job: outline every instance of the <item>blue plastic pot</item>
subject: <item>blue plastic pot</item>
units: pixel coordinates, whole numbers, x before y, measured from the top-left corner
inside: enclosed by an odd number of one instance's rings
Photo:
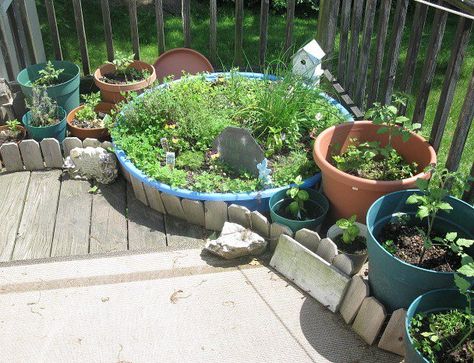
[[[457,289],[441,289],[428,292],[416,298],[411,304],[407,312],[405,324],[405,338],[404,340],[406,353],[405,358],[405,363],[430,363],[421,353],[414,348],[412,339],[409,333],[412,318],[419,313],[424,313],[426,314],[459,309],[464,311],[467,306],[467,301],[465,296],[461,295]]]
[[[257,210],[263,212],[268,211],[269,205],[269,200],[272,195],[287,188],[287,186],[276,188],[268,189],[256,192],[228,193],[210,193],[198,192],[185,189],[171,187],[171,186],[149,178],[128,159],[126,153],[114,144],[115,152],[119,162],[125,170],[135,178],[147,185],[164,193],[187,199],[206,201],[223,201],[229,204],[235,204],[244,206],[252,210]],[[327,99],[329,103],[335,106],[348,121],[354,120],[351,115],[342,105],[332,98],[326,95],[322,95]],[[240,72],[236,74],[249,78],[263,80],[278,80],[276,76],[267,75],[255,73]],[[319,173],[303,181],[302,188],[310,188],[320,181],[321,177]],[[231,73],[213,73],[205,76],[208,81],[215,81],[220,76],[228,77]],[[146,91],[137,97],[141,97],[148,92],[152,92],[154,89],[169,86],[165,83]],[[180,79],[172,82],[179,82],[183,79]],[[132,103],[129,107],[133,107]]]
[[[394,213],[402,212],[414,217],[418,206],[406,204],[407,198],[415,192],[421,193],[419,190],[403,190],[386,195],[374,201],[367,214],[366,222],[368,229],[367,239],[369,266],[369,280],[371,291],[376,298],[381,301],[390,312],[400,308],[407,308],[415,298],[431,290],[456,287],[454,283],[454,273],[448,272],[439,272],[414,266],[399,259],[388,252],[380,245],[376,238],[384,225],[391,221]],[[449,197],[446,199],[454,209],[449,213],[439,212],[435,222],[437,229],[442,233],[457,232],[459,236],[467,238],[474,238],[474,207],[454,197]]]
[[[57,112],[58,116],[61,120],[60,122],[54,125],[43,127],[36,127],[30,125],[31,115],[31,111],[29,111],[23,116],[22,121],[25,126],[30,137],[37,141],[41,141],[45,138],[53,138],[57,139],[61,143],[65,139],[66,135],[66,130],[67,124],[66,119],[67,113],[62,107],[58,106]]]
[[[64,69],[60,76],[61,83],[53,86],[47,87],[47,92],[49,96],[56,101],[58,105],[65,109],[67,113],[79,106],[80,98],[79,100],[80,69],[76,64],[66,61],[51,61],[56,69]],[[23,93],[27,98],[31,98],[33,90],[32,84],[40,77],[39,71],[45,68],[46,63],[38,63],[30,66],[24,69],[18,74],[17,79],[21,87]]]
[[[309,194],[309,199],[306,203],[306,209],[317,208],[322,212],[316,219],[300,220],[289,219],[280,215],[279,212],[282,207],[282,204],[287,197],[286,193],[289,188],[286,188],[276,193],[270,198],[269,203],[270,212],[272,221],[288,226],[293,232],[295,232],[301,229],[305,228],[318,231],[325,218],[329,209],[329,203],[326,197],[321,193],[313,189],[305,189]]]

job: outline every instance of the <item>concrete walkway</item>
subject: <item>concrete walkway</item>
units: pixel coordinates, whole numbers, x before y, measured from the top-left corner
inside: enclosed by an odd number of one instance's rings
[[[202,255],[200,249],[157,253],[130,254],[75,260],[59,260],[36,264],[16,263],[0,268],[0,360],[7,362],[272,362],[338,362],[351,363],[400,362],[401,358],[366,345],[350,329],[337,314],[333,314],[318,303],[292,286],[271,270],[257,262],[240,261],[240,265],[222,261],[210,256]]]

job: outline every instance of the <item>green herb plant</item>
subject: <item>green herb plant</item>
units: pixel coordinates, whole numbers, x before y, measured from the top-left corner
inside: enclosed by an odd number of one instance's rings
[[[305,203],[309,198],[309,194],[306,190],[300,189],[301,183],[302,185],[302,180],[301,176],[295,177],[294,184],[296,184],[287,190],[286,195],[292,200],[288,206],[286,207],[286,211],[292,215],[292,216],[298,220],[304,220],[304,215],[302,214],[307,212],[305,207]]]
[[[20,132],[20,122],[16,119],[12,119],[14,120],[10,120],[6,121],[6,126],[7,126],[9,131],[16,137]]]
[[[343,231],[342,236],[342,241],[347,244],[350,244],[354,242],[359,235],[360,231],[360,230],[357,224],[356,223],[356,219],[357,217],[358,216],[354,215],[347,219],[343,218],[342,218],[336,221],[336,225]]]
[[[133,63],[135,54],[126,55],[126,54],[117,51],[116,56],[112,62],[107,62],[110,64],[114,65],[116,74],[121,75],[125,78],[126,82],[128,82],[128,78],[130,75],[131,70],[129,66]]]
[[[39,73],[40,77],[34,81],[34,85],[37,86],[50,86],[56,84],[59,79],[59,77],[64,71],[64,69],[56,69],[51,61],[47,61],[45,68],[41,69],[38,73]]]
[[[101,102],[100,92],[95,92],[97,93],[92,93],[88,95],[82,95],[83,101],[84,99],[84,104],[82,108],[75,113],[75,118],[80,121],[85,121],[92,122],[97,119],[97,114],[95,110],[96,106]]]
[[[33,89],[32,98],[31,102],[27,102],[27,106],[29,107],[31,113],[31,117],[29,122],[31,126],[38,127],[45,127],[54,125],[59,122],[57,113],[58,109],[57,103],[52,99],[48,95],[46,91],[46,87],[42,86],[40,87],[34,86]]]

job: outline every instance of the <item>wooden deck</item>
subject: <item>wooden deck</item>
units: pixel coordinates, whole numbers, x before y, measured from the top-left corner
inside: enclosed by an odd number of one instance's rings
[[[135,198],[131,187],[122,178],[110,186],[99,186],[97,193],[90,193],[91,183],[84,180],[74,180],[60,170],[21,172],[0,174],[0,261],[40,259],[45,258],[110,253],[131,250],[135,251],[198,248],[204,246],[204,239],[210,234],[204,228],[158,213],[144,205]]]

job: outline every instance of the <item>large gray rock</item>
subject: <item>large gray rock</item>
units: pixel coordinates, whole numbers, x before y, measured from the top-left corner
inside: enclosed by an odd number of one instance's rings
[[[251,255],[258,255],[265,251],[267,244],[264,238],[246,228],[234,223],[225,222],[220,237],[214,240],[208,240],[204,248],[212,253],[213,253],[226,259],[231,259]]]
[[[93,179],[102,184],[109,184],[115,181],[118,175],[117,162],[114,154],[108,152],[104,149],[100,147],[87,147],[85,148],[75,148],[71,150],[70,155],[66,158],[65,167],[69,169],[70,175],[75,178],[80,177],[89,179]]]

